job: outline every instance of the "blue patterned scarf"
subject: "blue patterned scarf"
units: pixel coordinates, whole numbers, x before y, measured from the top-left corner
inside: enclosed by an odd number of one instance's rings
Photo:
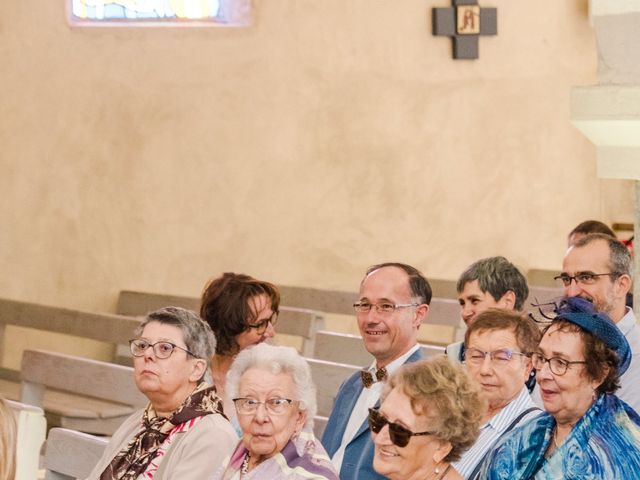
[[[545,453],[552,438],[555,426],[555,420],[549,413],[542,414],[504,438],[482,465],[480,478],[491,480],[513,480],[534,478],[538,480],[575,479],[585,480],[592,479],[628,479],[637,478],[640,473],[640,416],[630,407],[614,395],[601,395],[574,427],[563,443],[555,450],[549,458],[545,458]]]

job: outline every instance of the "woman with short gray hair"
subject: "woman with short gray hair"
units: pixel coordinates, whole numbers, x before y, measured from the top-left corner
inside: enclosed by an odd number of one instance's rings
[[[239,352],[227,376],[227,393],[232,398],[243,435],[242,439],[223,467],[216,474],[213,478],[224,480],[252,479],[327,480],[338,480],[338,476],[324,449],[312,432],[313,418],[317,410],[316,391],[307,362],[292,347],[279,347],[263,343]]]
[[[237,442],[235,431],[223,413],[221,399],[217,396],[215,388],[205,382],[204,378],[215,344],[215,339],[209,326],[193,312],[177,307],[167,307],[148,314],[129,343],[134,360],[134,377],[138,389],[149,398],[150,403],[144,410],[136,412],[123,423],[113,436],[100,460],[88,478],[92,480],[134,480],[139,478],[170,479],[190,479],[207,478],[213,470],[218,468]]]

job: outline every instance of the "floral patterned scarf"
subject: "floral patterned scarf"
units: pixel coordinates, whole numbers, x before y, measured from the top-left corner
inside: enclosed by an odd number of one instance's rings
[[[220,414],[224,416],[222,401],[216,394],[216,389],[202,382],[196,389],[169,418],[157,416],[154,408],[150,405],[145,409],[142,420],[142,429],[129,443],[126,447],[117,454],[100,476],[100,480],[135,480],[148,469],[147,468],[160,451],[162,445],[172,432],[177,430],[184,431],[190,428],[193,424],[191,420],[211,414]]]

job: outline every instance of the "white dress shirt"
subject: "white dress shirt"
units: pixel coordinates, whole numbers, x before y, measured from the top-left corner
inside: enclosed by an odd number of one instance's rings
[[[536,407],[530,396],[527,388],[524,385],[518,396],[495,415],[486,423],[480,427],[480,435],[476,441],[462,456],[460,460],[452,462],[452,466],[466,479],[470,476],[477,464],[481,462],[489,451],[512,423],[521,413],[533,407]],[[521,425],[543,412],[537,408],[520,419],[517,425]]]
[[[631,406],[636,412],[640,413],[640,328],[637,323],[636,318],[632,309],[627,306],[627,311],[623,318],[617,323],[617,327],[625,336],[629,344],[632,355],[631,362],[627,370],[621,377],[620,382],[621,386],[615,393],[616,396]]]

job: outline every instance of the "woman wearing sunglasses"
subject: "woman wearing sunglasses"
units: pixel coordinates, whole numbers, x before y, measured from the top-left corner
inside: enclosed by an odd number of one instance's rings
[[[533,365],[537,372],[537,379],[546,412],[513,431],[500,442],[483,463],[480,478],[493,480],[506,478],[521,479],[637,479],[640,471],[640,417],[632,408],[613,394],[619,386],[620,378],[631,362],[631,351],[625,336],[606,314],[597,312],[591,302],[576,296],[562,301],[555,311],[557,315],[543,333],[538,349],[532,356]]]
[[[274,326],[277,320],[280,297],[278,289],[269,282],[261,281],[244,274],[224,273],[223,275],[210,281],[205,288],[202,296],[200,314],[202,319],[208,323],[215,335],[217,342],[215,353],[211,360],[211,371],[214,384],[220,397],[224,399],[224,409],[232,418],[235,411],[232,402],[224,395],[227,374],[236,355],[245,348],[261,343],[274,336],[276,332]]]
[[[137,387],[149,400],[149,404],[144,410],[136,412],[123,423],[114,434],[88,480],[185,479],[207,479],[214,468],[218,468],[237,442],[237,435],[222,411],[222,403],[214,388],[203,380],[216,340],[209,327],[193,312],[175,307],[167,307],[148,314],[129,344],[134,358],[134,379]]]
[[[405,365],[389,379],[384,391],[380,409],[369,409],[369,423],[375,445],[374,470],[392,480],[434,479],[458,480],[463,478],[451,465],[478,437],[480,421],[485,408],[477,386],[468,377],[459,365],[454,365],[444,357],[436,358]]]
[[[338,476],[324,449],[313,433],[313,419],[316,412],[316,393],[308,363],[292,348],[262,344],[244,350],[238,355],[229,373],[227,382],[228,392],[232,397],[243,436],[235,450],[213,477],[216,480],[338,480]]]

